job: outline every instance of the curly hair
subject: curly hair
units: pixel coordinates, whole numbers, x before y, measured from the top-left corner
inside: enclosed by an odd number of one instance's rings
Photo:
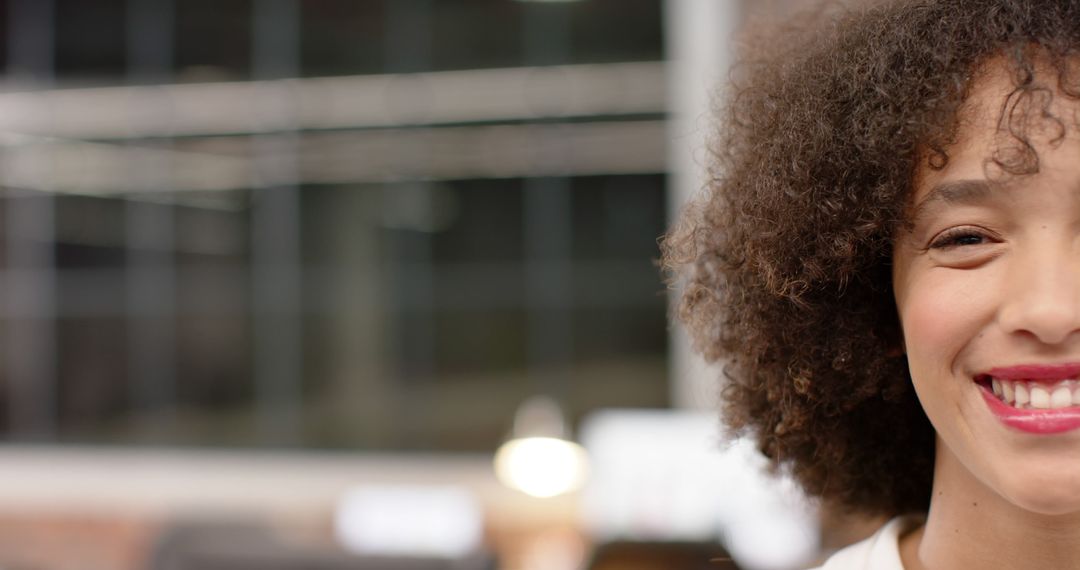
[[[735,434],[750,434],[774,465],[788,470],[809,493],[835,505],[880,515],[927,510],[934,459],[934,433],[914,394],[904,354],[891,277],[892,242],[906,226],[914,175],[921,166],[943,169],[956,138],[964,103],[980,65],[994,57],[1006,60],[1015,88],[1001,108],[1000,129],[1009,139],[987,161],[1009,175],[1037,172],[1039,159],[1028,140],[1025,116],[1034,110],[1046,117],[1053,94],[1080,99],[1080,0],[908,0],[873,4],[857,9],[820,10],[763,47],[750,45],[732,92],[716,118],[719,129],[711,146],[710,181],[662,240],[663,263],[678,294],[675,315],[687,326],[696,349],[710,362],[723,362],[723,419]],[[1035,71],[1044,60],[1056,71],[1056,84],[1045,85]]]

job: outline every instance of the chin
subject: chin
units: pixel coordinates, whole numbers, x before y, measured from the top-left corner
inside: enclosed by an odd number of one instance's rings
[[[1049,497],[1044,493],[1032,493],[1030,497],[1026,495],[1013,498],[1012,502],[1021,508],[1034,514],[1049,516],[1061,516],[1075,514],[1080,514],[1080,497]]]
[[[1033,469],[1018,469],[1011,471],[998,491],[1003,498],[1018,507],[1031,513],[1048,516],[1059,516],[1073,514],[1080,514],[1080,479],[1074,475],[1080,471],[1080,466],[1074,461],[1069,461],[1067,467],[1057,462],[1044,463]]]

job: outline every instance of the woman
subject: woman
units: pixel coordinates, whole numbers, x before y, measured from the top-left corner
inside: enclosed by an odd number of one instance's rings
[[[1080,0],[911,0],[876,5],[839,14],[820,14],[813,33],[787,33],[738,69],[742,76],[719,122],[711,184],[664,240],[664,261],[682,290],[678,313],[706,358],[724,363],[724,420],[737,432],[755,436],[763,453],[794,476],[808,492],[836,505],[895,518],[873,537],[831,557],[824,569],[1080,568],[1080,359]]]

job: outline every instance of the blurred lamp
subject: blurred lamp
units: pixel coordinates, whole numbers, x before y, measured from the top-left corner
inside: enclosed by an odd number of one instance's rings
[[[515,415],[512,437],[498,449],[495,456],[495,473],[503,484],[538,498],[552,497],[577,490],[584,485],[587,475],[587,455],[582,447],[568,439],[566,425],[561,409],[555,401],[548,397],[538,396],[529,399],[519,407]]]

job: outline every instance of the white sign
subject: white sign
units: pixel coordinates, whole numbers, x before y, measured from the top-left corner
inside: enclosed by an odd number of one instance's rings
[[[581,439],[591,459],[591,477],[583,492],[583,514],[587,528],[600,541],[620,539],[710,541],[720,539],[740,567],[752,570],[767,570],[805,566],[817,552],[820,535],[815,511],[791,481],[775,479],[764,474],[765,461],[747,440],[728,445],[722,441],[719,417],[717,413],[668,410],[603,410],[588,417],[581,429]]]
[[[339,542],[346,550],[358,554],[384,556],[440,557],[454,559],[468,556],[480,548],[483,535],[483,517],[481,509],[474,497],[465,489],[449,486],[362,486],[349,491],[339,502],[335,517],[335,533]]]

